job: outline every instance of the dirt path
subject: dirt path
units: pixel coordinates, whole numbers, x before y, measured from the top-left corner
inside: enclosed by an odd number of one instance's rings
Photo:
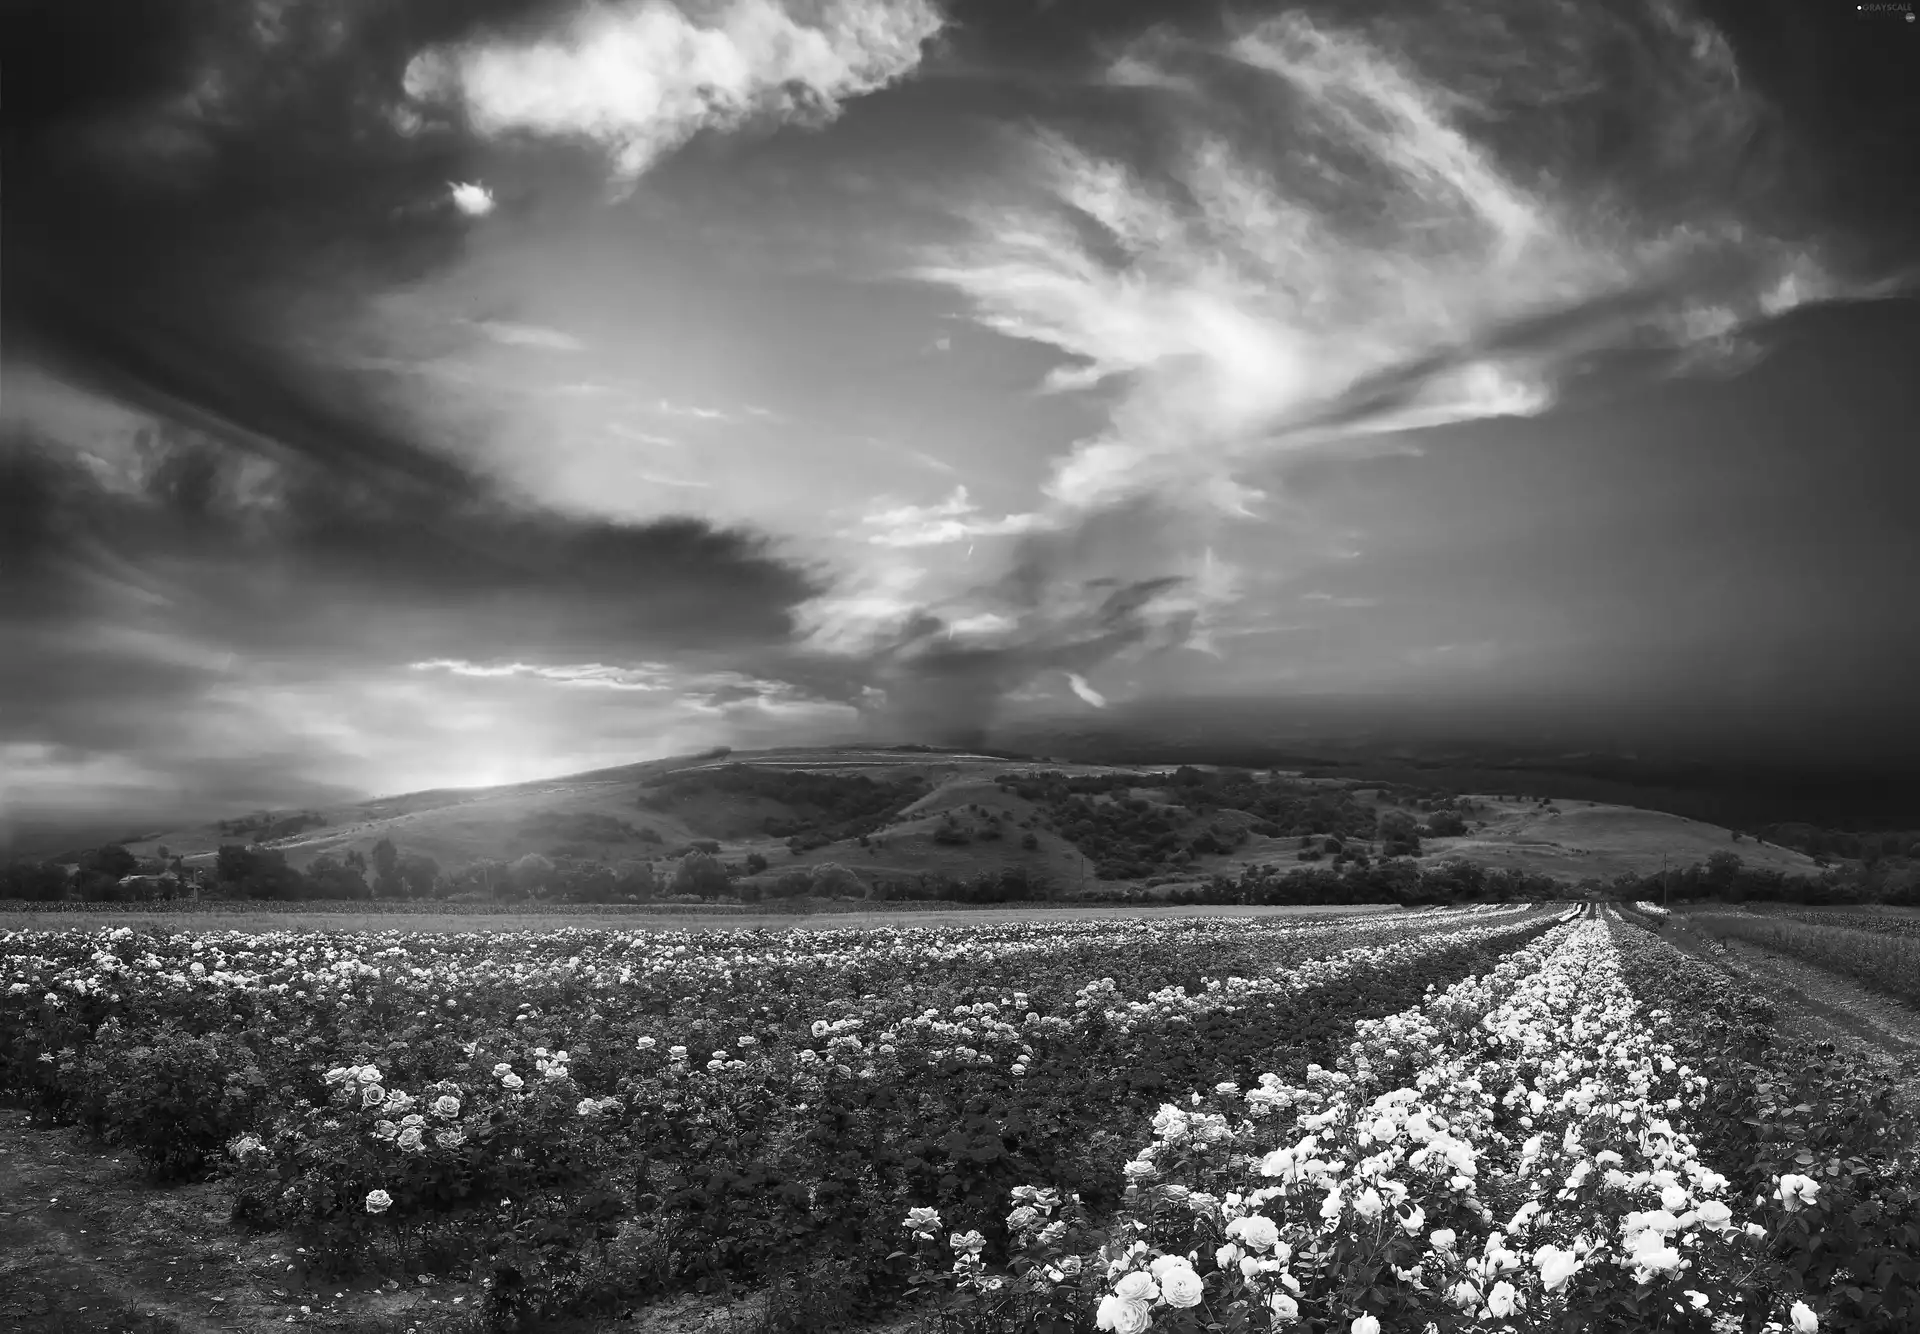
[[[361,1276],[349,1283],[308,1274],[302,1254],[283,1234],[254,1232],[230,1222],[230,1198],[216,1182],[164,1187],[149,1184],[131,1155],[113,1153],[71,1128],[33,1128],[24,1112],[0,1107],[0,1334],[263,1334],[301,1325],[342,1334],[478,1334],[479,1287],[469,1284],[405,1285]],[[542,1334],[747,1334],[764,1329],[766,1298],[752,1293],[726,1300],[688,1295],[638,1309],[619,1319],[545,1321]],[[915,1316],[904,1314],[865,1327],[862,1334],[908,1334],[921,1328]]]
[[[1724,940],[1693,929],[1684,917],[1677,915],[1662,934],[1671,944],[1710,962],[1776,1003],[1779,1010],[1778,1028],[1784,1037],[1833,1042],[1844,1050],[1864,1057],[1903,1090],[1909,1102],[1920,1107],[1920,1013],[1809,963],[1738,940]]]
[[[131,1155],[115,1155],[68,1128],[33,1128],[22,1111],[0,1108],[0,1334],[251,1334],[299,1323],[360,1334],[460,1325],[459,1310],[477,1299],[477,1289],[440,1284],[408,1291],[361,1279],[351,1286],[307,1275],[303,1256],[281,1235],[250,1232],[230,1222],[228,1196],[214,1183],[159,1188],[148,1183]]]

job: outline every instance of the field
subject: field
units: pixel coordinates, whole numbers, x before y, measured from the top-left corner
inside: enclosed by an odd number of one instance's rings
[[[1871,1073],[1784,1036],[1770,1003],[1611,910],[1518,907],[1357,914],[1032,914],[813,929],[513,929],[315,931],[313,918],[260,930],[37,923],[0,933],[0,1096],[44,1125],[71,1125],[145,1167],[159,1188],[214,1193],[273,1250],[277,1284],[249,1310],[355,1329],[332,1293],[391,1283],[434,1295],[378,1317],[416,1327],[512,1327],[753,1297],[764,1327],[974,1330],[1518,1330],[1913,1329],[1920,1191],[1908,1110]],[[150,1329],[195,1328],[156,1299]]]

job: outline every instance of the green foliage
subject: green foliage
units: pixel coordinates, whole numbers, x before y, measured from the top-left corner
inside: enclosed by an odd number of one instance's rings
[[[687,853],[676,866],[672,883],[672,892],[679,894],[693,894],[705,898],[716,897],[729,891],[729,883],[724,870],[717,859],[709,853],[696,849]]]
[[[286,900],[304,897],[311,891],[306,878],[287,864],[285,853],[278,850],[224,844],[217,851],[215,875],[217,883],[234,895],[253,899]]]
[[[1779,917],[1695,911],[1689,915],[1688,924],[1700,931],[1741,939],[1812,963],[1858,981],[1872,989],[1920,1006],[1920,936],[1885,930],[1878,922],[1862,930],[1850,925],[1821,925]]]
[[[824,844],[874,832],[929,790],[927,780],[914,776],[883,783],[864,775],[853,776],[764,768],[737,763],[718,769],[673,775],[651,786],[641,797],[642,807],[668,811],[680,800],[706,792],[769,799],[789,806],[795,813],[789,818],[772,817],[764,822],[764,833],[776,838],[819,836]]]
[[[1916,1129],[1911,1112],[1884,1077],[1830,1043],[1785,1038],[1776,1031],[1774,1007],[1723,973],[1635,927],[1616,928],[1625,975],[1636,996],[1686,1018],[1673,1031],[1706,1079],[1709,1096],[1689,1115],[1707,1159],[1757,1200],[1776,1199],[1779,1176],[1790,1171],[1819,1182],[1818,1201],[1791,1214],[1777,1209],[1769,1229],[1769,1258],[1782,1291],[1805,1294],[1819,1312],[1821,1329],[1839,1334],[1900,1334],[1920,1326],[1920,1161],[1915,1155]]]

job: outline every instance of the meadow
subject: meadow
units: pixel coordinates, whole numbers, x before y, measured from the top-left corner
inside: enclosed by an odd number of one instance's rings
[[[145,1163],[156,1182],[215,1179],[242,1220],[294,1236],[320,1271],[472,1281],[486,1294],[475,1323],[507,1329],[698,1293],[763,1290],[774,1326],[818,1330],[906,1311],[942,1331],[1207,1330],[1903,1330],[1920,1317],[1920,1184],[1908,1111],[1861,1069],[1780,1036],[1770,1004],[1611,909],[1520,906],[1357,914],[1046,914],[731,931],[567,926],[315,930],[313,920],[265,929],[56,923],[0,931],[0,1096],[44,1122],[80,1126]]]

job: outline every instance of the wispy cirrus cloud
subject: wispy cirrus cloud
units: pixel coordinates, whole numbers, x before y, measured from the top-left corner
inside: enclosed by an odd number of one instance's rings
[[[577,337],[558,329],[500,321],[487,320],[476,322],[475,327],[495,342],[514,346],[529,347],[553,351],[576,352],[585,350],[587,345]]]
[[[978,325],[1059,353],[1042,390],[1092,396],[1106,423],[1054,460],[1029,542],[1007,583],[1027,591],[1017,633],[1001,638],[991,672],[1049,664],[1064,647],[1089,643],[1080,614],[1099,573],[1157,591],[1126,609],[1129,630],[1113,650],[1136,655],[1152,644],[1201,648],[1229,636],[1251,581],[1216,553],[1235,523],[1281,514],[1300,530],[1302,558],[1351,556],[1351,535],[1319,524],[1305,506],[1246,480],[1301,452],[1378,454],[1382,435],[1550,410],[1599,355],[1654,352],[1671,373],[1732,373],[1753,358],[1752,327],[1793,307],[1842,293],[1813,248],[1770,236],[1761,208],[1777,181],[1765,149],[1774,125],[1716,30],[1667,0],[1624,6],[1494,3],[1401,6],[1375,19],[1342,22],[1299,10],[1241,27],[1222,43],[1151,32],[1111,64],[1101,114],[1032,129],[1017,146],[1013,179],[972,183],[953,205],[964,239],[924,250],[912,276],[958,294]],[[947,541],[964,528],[963,500],[889,512],[887,534]],[[1619,123],[1637,127],[1621,151],[1599,159],[1594,135]],[[1124,543],[1106,516],[1130,515]],[[978,597],[941,614],[982,610]]]
[[[893,506],[864,515],[861,524],[873,530],[866,539],[871,544],[889,547],[916,547],[940,545],[981,536],[999,536],[1030,531],[1040,525],[1034,514],[1010,514],[994,520],[980,515],[977,505],[969,498],[967,486],[958,485],[946,500],[928,506]]]
[[[438,46],[418,54],[407,68],[404,86],[420,105],[457,103],[480,133],[494,137],[522,130],[553,137],[585,137],[609,152],[616,181],[627,188],[658,159],[703,130],[736,128],[755,119],[819,124],[833,119],[844,101],[873,92],[911,73],[920,64],[923,44],[944,26],[943,14],[928,0],[835,0],[822,4],[783,4],[773,0],[721,0],[695,13],[665,0],[584,6],[563,30],[530,40],[491,37]]]

